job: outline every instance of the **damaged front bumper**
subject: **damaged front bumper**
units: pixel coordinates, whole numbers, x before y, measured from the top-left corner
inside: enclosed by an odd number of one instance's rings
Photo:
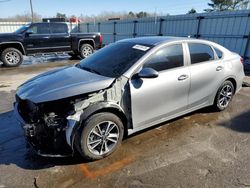
[[[45,127],[44,123],[27,123],[24,119],[20,113],[18,105],[20,104],[16,103],[18,102],[14,103],[14,113],[18,121],[22,128],[23,128],[25,137],[28,142],[36,152],[39,155],[45,157],[64,157],[73,156],[74,152],[74,150],[72,138],[72,133],[74,128],[78,123],[77,118],[76,120],[77,115],[69,116],[67,119],[67,124],[64,129],[54,128],[53,129],[49,128],[45,129],[44,127]]]

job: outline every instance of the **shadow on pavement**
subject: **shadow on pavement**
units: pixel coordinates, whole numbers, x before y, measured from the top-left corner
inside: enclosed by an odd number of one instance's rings
[[[26,148],[27,144],[23,135],[22,129],[19,125],[14,115],[13,110],[5,113],[0,114],[0,165],[4,164],[5,165],[10,165],[14,164],[21,168],[26,169],[30,169],[35,170],[49,168],[58,165],[67,165],[78,164],[86,162],[81,159],[80,156],[77,156],[65,158],[47,158],[41,157],[35,154],[35,152],[30,148]]]
[[[227,128],[231,129],[238,132],[245,133],[250,133],[250,111],[246,111],[248,112],[245,112],[233,118],[229,121],[220,122],[219,125],[220,125]]]

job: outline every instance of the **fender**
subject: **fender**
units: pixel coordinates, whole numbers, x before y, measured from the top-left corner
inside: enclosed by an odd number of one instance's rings
[[[80,117],[80,121],[75,124],[72,130],[70,137],[70,143],[73,150],[74,148],[74,146],[79,147],[81,136],[80,134],[85,122],[90,116],[98,112],[103,112],[113,110],[115,110],[120,113],[127,119],[127,117],[122,108],[122,107],[117,104],[113,102],[99,102],[91,105],[85,109],[83,111]],[[75,144],[75,142],[76,140],[77,144]]]
[[[80,39],[78,42],[78,51],[80,51],[80,45],[81,41],[92,41],[94,45],[93,47],[95,50],[96,45],[94,39]]]
[[[12,41],[14,42],[2,42],[1,41],[0,46],[3,44],[17,44],[21,45],[23,53],[23,55],[26,55],[26,52],[22,43],[20,42],[16,42]]]

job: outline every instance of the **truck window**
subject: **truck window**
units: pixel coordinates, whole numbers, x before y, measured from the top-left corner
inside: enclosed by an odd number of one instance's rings
[[[54,23],[50,23],[51,31],[52,34],[68,33],[68,28],[67,24]]]
[[[32,27],[31,25],[30,30],[34,31],[33,32],[33,34],[50,34],[49,24],[47,23],[35,23],[37,24],[32,24]]]

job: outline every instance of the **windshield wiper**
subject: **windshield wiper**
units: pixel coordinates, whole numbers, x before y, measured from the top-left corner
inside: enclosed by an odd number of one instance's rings
[[[80,68],[89,72],[94,73],[100,75],[102,75],[97,71],[88,67],[84,67],[79,65],[78,63],[76,66],[76,67]]]

